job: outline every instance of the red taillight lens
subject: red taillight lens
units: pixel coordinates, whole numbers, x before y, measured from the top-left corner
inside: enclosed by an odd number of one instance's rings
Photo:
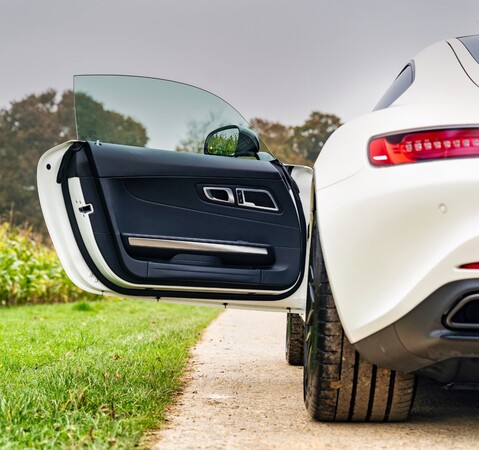
[[[458,267],[461,269],[479,270],[479,262],[473,262],[475,263],[470,263],[464,264]]]
[[[479,128],[465,128],[463,129],[455,129],[424,131],[413,132],[402,134],[385,136],[376,138],[370,141],[369,148],[369,158],[371,163],[375,166],[383,166],[412,163],[425,160],[464,157],[475,157],[479,156]]]

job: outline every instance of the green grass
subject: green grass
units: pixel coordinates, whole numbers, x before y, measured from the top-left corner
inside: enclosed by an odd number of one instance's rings
[[[189,348],[198,338],[202,330],[217,313],[217,309],[192,307],[120,300],[87,303],[25,306],[0,309],[0,449],[49,449],[68,448],[75,449],[132,448],[138,444],[145,430],[157,427],[164,418],[165,406],[170,403],[181,386],[181,374],[187,360]]]
[[[12,227],[8,222],[0,223],[0,305],[9,305],[68,302],[95,296],[84,293],[71,282],[66,275],[55,252],[51,246],[45,244],[40,236],[28,229]]]

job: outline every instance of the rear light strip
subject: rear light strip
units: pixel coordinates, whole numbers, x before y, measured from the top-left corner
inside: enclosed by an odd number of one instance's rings
[[[383,136],[378,137],[370,141],[369,146],[369,158],[372,165],[377,166],[385,166],[412,163],[426,160],[465,157],[475,157],[479,156],[479,128],[462,128],[458,129],[430,130]]]
[[[479,270],[479,262],[472,262],[474,263],[461,264],[463,265],[459,266],[459,269]]]

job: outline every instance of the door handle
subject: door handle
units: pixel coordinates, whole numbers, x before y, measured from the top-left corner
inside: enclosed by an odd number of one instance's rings
[[[238,205],[246,207],[269,211],[273,211],[277,212],[279,209],[275,200],[270,192],[264,189],[242,188],[237,188],[236,192],[238,200]]]
[[[222,203],[235,204],[235,200],[234,195],[232,189],[225,187],[218,187],[203,187],[203,191],[207,199],[213,201]]]

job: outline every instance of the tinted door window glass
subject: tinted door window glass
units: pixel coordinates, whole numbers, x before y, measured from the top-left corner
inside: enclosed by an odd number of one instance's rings
[[[249,128],[248,122],[236,109],[216,95],[194,86],[167,80],[143,77],[112,75],[82,75],[74,77],[75,110],[78,139],[105,142],[166,150],[203,153],[205,139],[210,132],[225,125],[233,125]],[[261,142],[261,152],[267,152],[266,147]]]

